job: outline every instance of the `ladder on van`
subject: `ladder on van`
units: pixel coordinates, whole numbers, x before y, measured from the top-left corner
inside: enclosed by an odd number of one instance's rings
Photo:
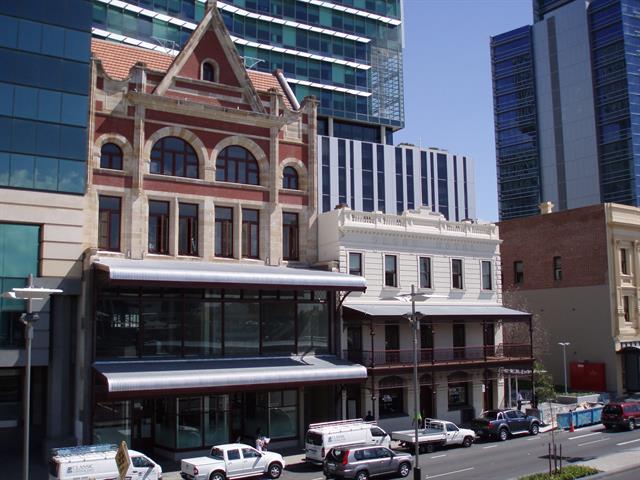
[[[365,421],[361,418],[354,419],[331,421],[325,422],[313,423],[309,425],[309,429],[336,426],[344,426],[358,424],[365,424],[363,423],[371,424],[376,423],[372,421],[370,422]]]

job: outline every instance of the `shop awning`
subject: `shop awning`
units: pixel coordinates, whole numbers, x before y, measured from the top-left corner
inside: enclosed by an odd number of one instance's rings
[[[427,317],[454,317],[458,318],[479,317],[497,317],[505,319],[526,319],[532,314],[496,305],[433,305],[428,303],[416,302],[415,307],[416,311]],[[367,315],[377,317],[393,317],[406,315],[411,313],[411,304],[406,302],[382,301],[376,303],[362,304],[345,304],[343,308],[352,310]]]
[[[232,286],[238,288],[256,287],[310,289],[328,289],[350,291],[365,291],[366,285],[364,277],[336,272],[298,268],[258,265],[169,260],[137,260],[114,258],[102,258],[94,261],[95,268],[108,274],[110,281],[150,283],[167,282],[175,284]]]
[[[198,391],[205,391],[251,387],[257,389],[272,386],[297,386],[336,382],[360,381],[367,377],[367,371],[364,366],[344,361],[332,356],[311,356],[304,356],[198,360],[172,360],[95,362],[94,369],[106,384],[108,393],[160,393]]]

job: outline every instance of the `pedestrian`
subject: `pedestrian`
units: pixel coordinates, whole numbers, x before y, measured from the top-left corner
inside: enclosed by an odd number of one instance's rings
[[[261,451],[266,451],[268,443],[269,443],[269,439],[263,435],[260,427],[258,427],[256,431],[256,450]]]
[[[538,407],[538,397],[537,393],[534,393],[532,399],[532,405],[533,409],[537,409]]]
[[[367,415],[365,417],[365,421],[373,421],[374,419],[374,418],[370,409],[367,413]]]
[[[517,396],[517,408],[520,412],[522,406],[523,398],[523,397],[520,391],[519,393],[518,391]]]

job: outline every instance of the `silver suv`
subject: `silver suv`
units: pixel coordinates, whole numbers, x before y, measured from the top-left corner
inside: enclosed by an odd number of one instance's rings
[[[384,475],[396,474],[402,477],[408,477],[412,467],[412,455],[394,452],[388,448],[380,446],[349,446],[347,447],[336,447],[330,450],[325,459],[323,466],[325,478],[338,478],[362,480],[366,480],[370,477]]]

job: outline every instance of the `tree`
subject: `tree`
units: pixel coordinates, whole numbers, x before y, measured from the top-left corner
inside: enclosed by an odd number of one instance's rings
[[[543,364],[536,360],[534,363],[534,389],[539,402],[550,401],[554,400],[556,395],[552,376],[545,369]]]

